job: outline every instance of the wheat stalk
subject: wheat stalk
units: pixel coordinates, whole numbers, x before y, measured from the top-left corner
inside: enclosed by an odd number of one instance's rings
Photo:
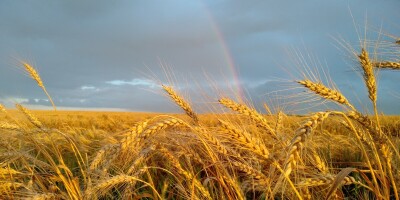
[[[17,125],[13,124],[12,124],[5,122],[0,122],[0,129],[3,129],[17,131],[22,129]]]
[[[11,177],[17,175],[22,174],[22,173],[13,169],[8,167],[6,168],[0,167],[0,177],[3,178],[5,177],[3,176],[9,176]]]
[[[346,97],[339,92],[339,91],[331,89],[327,87],[321,83],[315,83],[311,81],[306,79],[306,80],[297,81],[297,82],[315,93],[326,99],[329,99],[341,104],[349,106],[352,110],[356,110],[355,109],[349,102]]]
[[[38,167],[46,169],[50,169],[52,167],[47,163],[42,161],[38,158],[32,156],[27,153],[21,152],[14,152],[8,151],[10,152],[0,153],[0,157],[3,162],[5,162],[5,160],[14,160],[21,159],[29,161],[34,165],[38,166]]]
[[[389,175],[396,199],[399,199],[399,194],[397,188],[395,179],[392,172],[393,171],[392,164],[392,157],[393,155],[390,149],[386,144],[382,144],[380,148],[380,150],[382,154],[385,159],[388,173],[389,173]]]
[[[234,139],[239,142],[246,147],[251,150],[255,153],[259,155],[265,159],[269,159],[269,154],[270,154],[266,147],[263,145],[262,144],[258,145],[256,141],[255,141],[249,137],[242,131],[233,126],[233,125],[226,122],[222,120],[219,120],[223,129],[227,131],[227,132],[232,135],[230,136]]]
[[[151,126],[145,130],[139,135],[138,136],[134,144],[140,144],[150,136],[155,133],[162,130],[170,127],[174,127],[182,125],[186,125],[187,124],[183,121],[179,119],[172,117],[169,118],[164,120],[155,124],[156,125]]]
[[[265,129],[276,139],[277,139],[276,133],[275,132],[269,125],[264,117],[255,110],[250,108],[245,105],[244,105],[237,103],[230,99],[226,98],[223,98],[219,100],[220,103],[226,107],[241,114],[248,116],[258,124]]]
[[[231,163],[234,167],[243,172],[248,176],[258,180],[263,180],[267,182],[269,182],[266,180],[269,180],[263,173],[256,169],[250,166],[237,161],[232,161]]]
[[[137,181],[139,181],[141,180],[137,178],[138,177],[121,174],[105,180],[99,183],[95,186],[86,192],[86,196],[89,196],[94,195],[97,197],[102,196],[100,195],[104,194],[112,188],[118,185],[123,184],[135,185]]]
[[[372,133],[374,133],[372,135],[376,143],[382,143],[384,139],[383,136],[384,133],[382,131],[371,119],[366,116],[365,116],[360,113],[355,111],[350,111],[352,112],[348,112],[347,116],[351,119],[355,120]]]
[[[376,102],[377,97],[377,93],[375,77],[373,69],[373,66],[371,62],[367,51],[363,48],[362,49],[361,54],[357,57],[359,57],[359,61],[364,73],[363,72],[364,82],[365,82],[368,89],[369,97],[371,101],[375,104]]]
[[[6,112],[5,106],[1,104],[0,105],[0,112]]]
[[[32,200],[48,200],[57,199],[61,197],[59,197],[57,198],[57,195],[53,193],[46,193],[42,194],[36,194],[33,196],[29,198]]]
[[[317,112],[308,119],[310,120],[306,121],[299,129],[298,128],[295,135],[291,141],[288,147],[286,160],[285,163],[284,175],[287,177],[295,167],[300,156],[300,152],[306,139],[312,132],[317,126],[319,124],[325,119],[329,116],[330,112]]]
[[[351,126],[345,121],[343,121],[340,123],[348,129],[348,130],[352,131],[356,131],[356,137],[357,137],[363,142],[367,145],[372,148],[375,146],[373,138],[372,139],[370,132],[369,134],[369,129],[363,129],[356,127],[353,128],[356,130],[353,130]],[[379,141],[375,141],[378,142],[379,144]]]
[[[8,193],[10,194],[12,190],[15,190],[19,188],[24,187],[24,185],[22,183],[6,181],[1,181],[0,184],[0,196],[3,197],[4,197],[3,194],[7,194]]]
[[[25,115],[29,120],[30,122],[36,126],[36,127],[41,128],[43,127],[42,123],[27,109],[21,105],[20,104],[16,104],[17,109],[21,111],[21,112],[25,114]]]
[[[51,97],[47,91],[39,74],[36,69],[29,64],[25,62],[22,62],[22,66],[23,65],[25,69],[31,77],[31,78],[35,80],[40,88],[42,88],[42,89],[47,96],[52,105],[54,110],[56,110],[56,107]]]
[[[105,158],[106,154],[116,154],[119,150],[119,146],[114,144],[110,144],[102,147],[97,153],[91,163],[89,167],[89,171],[92,171],[98,168],[98,167],[103,165],[107,160],[103,158]]]
[[[145,128],[147,128],[148,124],[150,120],[150,119],[142,121],[138,123],[137,123],[128,136],[127,136],[121,140],[120,144],[121,146],[121,151],[124,152],[129,148],[136,138],[136,137],[142,133]]]
[[[326,164],[321,158],[314,150],[312,153],[312,157],[314,158],[313,163],[314,165],[318,170],[319,171],[323,174],[327,174],[328,172],[328,166],[327,168]]]
[[[203,195],[208,199],[212,199],[212,198],[207,190],[199,181],[193,174],[183,169],[178,159],[173,155],[166,149],[162,147],[158,149],[160,150],[160,152],[167,158],[170,164],[176,169],[178,173],[182,175],[189,181],[193,181],[195,186],[196,186],[201,193]]]
[[[228,156],[228,151],[224,145],[215,137],[212,135],[207,131],[204,128],[196,127],[191,128],[196,132],[200,134],[203,137],[209,142],[213,145],[214,145],[217,150],[221,153],[227,156]],[[236,158],[237,157],[240,157],[240,155],[235,153]]]
[[[379,62],[373,63],[373,66],[377,68],[383,69],[387,69],[400,70],[400,62],[391,62],[388,61],[384,62]]]
[[[187,115],[191,117],[196,124],[197,124],[199,120],[197,115],[192,109],[189,103],[188,103],[178,94],[172,89],[174,88],[164,85],[162,85],[163,89],[167,92],[171,99],[180,107],[184,110]]]
[[[330,174],[327,175],[321,176],[321,175],[311,178],[307,178],[300,181],[297,185],[304,187],[305,186],[310,187],[314,187],[319,186],[333,184],[336,178],[334,175]],[[355,184],[359,183],[353,178],[355,177],[347,176],[342,180],[341,184],[344,185],[348,185]]]
[[[278,133],[282,130],[283,126],[283,121],[284,113],[281,111],[279,111],[277,115],[277,117],[275,127],[275,132]]]

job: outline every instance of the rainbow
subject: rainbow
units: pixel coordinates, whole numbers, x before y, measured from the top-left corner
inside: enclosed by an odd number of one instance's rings
[[[210,24],[216,37],[219,42],[224,58],[225,61],[233,78],[233,83],[234,83],[232,88],[234,91],[236,97],[239,101],[243,101],[244,97],[243,91],[242,89],[238,71],[235,65],[235,62],[233,57],[227,44],[223,34],[218,25],[212,14],[205,3],[202,3],[204,10],[206,14],[209,19]]]

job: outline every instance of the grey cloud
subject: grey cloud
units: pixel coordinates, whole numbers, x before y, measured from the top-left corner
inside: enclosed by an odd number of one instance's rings
[[[215,80],[216,86],[222,88],[220,92],[229,92],[229,84],[235,81],[224,51],[224,46],[218,32],[222,34],[236,66],[241,83],[249,98],[254,99],[254,103],[260,105],[270,97],[262,96],[281,85],[267,80],[289,80],[301,78],[293,75],[296,63],[299,59],[291,49],[306,47],[305,54],[312,53],[324,63],[326,62],[331,76],[341,90],[354,101],[361,99],[365,100],[365,96],[354,96],[355,91],[362,91],[362,81],[351,82],[356,76],[351,67],[346,62],[356,65],[333,46],[338,46],[331,36],[342,37],[357,45],[358,40],[351,13],[357,26],[363,27],[366,12],[371,29],[379,30],[380,26],[389,33],[395,34],[398,29],[397,20],[400,16],[398,9],[400,2],[392,0],[382,2],[372,1],[319,1],[315,0],[299,1],[270,1],[258,0],[251,3],[237,0],[172,1],[108,1],[104,0],[72,1],[29,0],[19,1],[6,0],[0,2],[0,73],[0,99],[14,98],[29,99],[29,104],[48,105],[45,101],[34,99],[45,99],[45,96],[35,83],[15,68],[15,57],[32,61],[38,69],[49,91],[59,106],[69,107],[116,108],[150,111],[177,111],[173,104],[168,104],[168,98],[161,98],[162,89],[143,84],[136,84],[133,80],[153,79],[157,83],[170,83],[170,79],[198,104],[199,109],[205,100],[198,100],[197,91],[199,86],[204,87],[204,94],[214,92],[207,76]],[[382,73],[381,89],[396,92],[397,73]],[[387,107],[394,99],[382,97],[380,107],[386,112],[399,112]],[[167,66],[177,78],[172,75],[166,75],[161,65]],[[124,81],[121,85],[106,84],[114,80]]]

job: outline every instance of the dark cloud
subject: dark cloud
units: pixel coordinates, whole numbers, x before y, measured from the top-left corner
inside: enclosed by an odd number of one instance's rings
[[[171,83],[171,79],[200,108],[207,102],[212,101],[198,94],[199,86],[209,98],[217,98],[219,94],[211,95],[212,92],[222,93],[231,91],[229,85],[239,81],[244,88],[244,92],[252,102],[259,105],[272,99],[278,104],[282,100],[264,95],[278,90],[285,91],[289,87],[296,87],[289,80],[302,78],[299,51],[304,55],[313,54],[329,74],[336,84],[352,101],[363,104],[367,97],[359,91],[365,91],[361,78],[357,76],[352,67],[358,64],[345,56],[348,52],[334,46],[340,46],[333,38],[343,37],[358,49],[357,29],[362,32],[367,18],[370,39],[378,39],[375,33],[381,29],[390,34],[397,34],[400,27],[396,19],[400,17],[398,10],[400,2],[395,0],[379,1],[344,0],[324,2],[315,0],[301,1],[270,1],[258,0],[251,3],[237,0],[171,1],[148,0],[144,1],[111,1],[103,0],[69,1],[33,0],[21,1],[5,0],[0,2],[0,97],[2,103],[24,102],[30,105],[49,105],[42,91],[27,77],[15,67],[18,59],[27,59],[37,67],[49,91],[59,106],[64,107],[107,108],[165,112],[178,110],[173,104],[168,104],[168,98],[161,95],[161,89],[144,83],[138,84],[138,80],[149,80],[155,83]],[[381,93],[380,106],[386,113],[400,113],[400,111],[390,107],[393,103],[393,94],[399,94],[395,84],[400,80],[398,74],[382,72],[380,84]],[[240,80],[236,80],[235,74],[229,65],[227,53],[233,58]],[[316,65],[317,60],[304,58],[309,65]],[[168,74],[164,72],[163,68],[168,68]],[[215,87],[222,88],[215,92]]]

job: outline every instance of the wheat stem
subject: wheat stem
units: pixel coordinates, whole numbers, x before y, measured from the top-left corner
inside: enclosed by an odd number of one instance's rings
[[[339,92],[339,91],[331,89],[327,87],[321,83],[315,83],[311,81],[306,79],[306,80],[297,81],[297,82],[310,90],[315,93],[326,99],[329,99],[341,104],[349,106],[352,110],[355,110],[354,106],[350,104],[346,97]]]
[[[39,74],[36,69],[29,64],[25,62],[22,62],[22,66],[23,65],[25,69],[31,77],[31,78],[35,80],[40,88],[42,88],[42,89],[48,98],[52,105],[54,110],[56,111],[56,107],[51,97],[47,91]]]
[[[167,92],[170,97],[177,105],[183,109],[188,116],[192,118],[195,123],[197,124],[199,120],[197,115],[192,109],[189,103],[184,100],[180,95],[173,90],[173,88],[165,85],[162,85],[163,89]]]
[[[387,69],[400,70],[400,62],[391,62],[387,61],[385,62],[379,62],[373,63],[374,67],[382,69]]]
[[[265,118],[255,110],[250,108],[245,105],[244,105],[237,103],[230,99],[226,98],[223,98],[219,100],[220,103],[226,107],[231,109],[241,114],[249,116],[249,117],[266,130],[276,139],[277,139],[276,133],[275,132],[270,126]]]

